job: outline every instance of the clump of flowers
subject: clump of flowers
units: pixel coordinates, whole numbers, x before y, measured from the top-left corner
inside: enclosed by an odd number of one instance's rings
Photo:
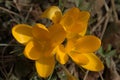
[[[12,33],[15,39],[20,43],[25,45],[24,54],[26,57],[32,60],[35,60],[35,64],[36,68],[37,71],[40,76],[45,78],[49,76],[53,71],[55,66],[55,60],[56,60],[61,64],[66,64],[70,58],[79,66],[91,71],[99,71],[103,70],[104,67],[102,63],[98,57],[93,53],[98,50],[101,44],[101,40],[98,38],[92,35],[85,35],[87,28],[88,21],[90,16],[89,12],[85,11],[81,11],[77,8],[75,8],[75,7],[68,10],[62,15],[62,13],[60,9],[56,6],[51,6],[51,7],[44,11],[42,15],[40,16],[43,18],[47,18],[51,20],[52,20],[53,24],[51,25],[50,25],[47,29],[45,25],[38,23],[33,26],[32,26],[25,24],[19,24],[14,26],[12,30]]]

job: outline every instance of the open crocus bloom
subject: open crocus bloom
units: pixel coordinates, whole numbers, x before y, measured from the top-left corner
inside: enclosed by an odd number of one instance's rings
[[[56,52],[56,58],[61,64],[65,64],[68,60],[69,57],[77,64],[82,67],[92,71],[99,71],[103,69],[104,67],[101,61],[100,60],[93,52],[98,51],[96,50],[100,47],[101,43],[100,39],[94,36],[84,36],[86,32],[87,28],[88,20],[90,16],[90,14],[86,11],[81,11],[77,8],[74,7],[68,10],[62,15],[62,14],[61,10],[57,7],[55,6],[51,6],[53,7],[49,7],[45,12],[44,11],[42,17],[47,18],[52,20],[54,24],[56,23],[60,23],[64,28],[67,33],[66,39],[67,37],[67,41],[66,45],[62,45],[62,44],[57,47]]]
[[[12,30],[12,33],[15,39],[20,43],[25,45],[24,55],[28,58],[32,60],[35,60],[35,64],[36,68],[37,71],[40,76],[45,78],[46,77],[47,77],[53,72],[55,64],[54,55],[54,49],[64,41],[66,34],[66,33],[63,27],[59,24],[55,24],[51,26],[48,28],[47,29],[44,25],[40,24],[37,24],[32,27],[28,25],[24,24],[17,24],[19,25],[15,25]]]
[[[68,38],[73,36],[77,33],[81,35],[82,37],[86,32],[87,26],[90,15],[88,11],[80,11],[79,8],[74,7],[69,9],[70,10],[67,10],[62,16],[62,13],[60,9],[56,6],[52,6],[48,8],[48,9],[44,11],[41,17],[46,18],[47,18],[53,21],[53,23],[59,23],[63,26],[64,26],[65,29],[67,33],[67,36]]]

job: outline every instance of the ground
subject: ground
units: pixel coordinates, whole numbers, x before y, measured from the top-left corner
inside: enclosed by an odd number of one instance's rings
[[[24,46],[18,43],[13,37],[11,33],[11,31],[12,27],[16,24],[22,23],[26,23],[30,25],[35,24],[33,23],[39,22],[45,24],[49,21],[47,20],[41,19],[41,17],[40,16],[45,9],[53,5],[58,6],[63,12],[68,9],[72,7],[77,7],[81,10],[89,11],[91,16],[89,21],[88,30],[88,34],[90,34],[94,35],[98,37],[102,40],[102,44],[101,47],[96,53],[100,58],[103,62],[105,66],[104,70],[100,72],[91,72],[78,67],[76,64],[70,62],[64,66],[76,77],[80,80],[119,80],[120,78],[120,19],[120,0],[0,0],[0,80],[44,80],[44,79],[38,76],[34,68],[34,66],[33,61],[29,60],[23,56],[22,52],[24,48]],[[56,64],[57,65],[52,76],[45,80],[66,80],[64,72],[60,66]]]

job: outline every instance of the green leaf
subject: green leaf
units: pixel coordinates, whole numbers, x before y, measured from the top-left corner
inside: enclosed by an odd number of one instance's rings
[[[106,57],[105,56],[102,46],[101,46],[98,51],[98,52],[102,57]]]
[[[98,51],[98,53],[103,53],[103,49],[102,46],[101,46]]]
[[[111,57],[115,55],[116,51],[117,50],[112,50],[104,55],[107,57]]]

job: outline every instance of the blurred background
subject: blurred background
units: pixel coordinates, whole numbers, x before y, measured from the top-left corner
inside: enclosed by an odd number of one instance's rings
[[[53,5],[57,6],[61,9],[63,13],[68,9],[72,7],[78,7],[80,10],[89,11],[91,16],[89,20],[87,34],[90,34],[98,36],[102,41],[102,43],[101,47],[96,53],[101,59],[105,65],[105,69],[103,71],[99,72],[91,72],[78,67],[77,65],[71,62],[70,62],[65,65],[68,70],[69,70],[71,74],[78,78],[80,80],[120,80],[120,19],[120,0],[0,0],[0,80],[66,80],[66,76],[65,73],[60,66],[56,62],[56,66],[55,69],[53,73],[49,78],[45,79],[39,77],[36,72],[34,66],[34,62],[24,57],[23,52],[24,46],[15,41],[11,33],[11,30],[14,25],[21,23],[26,23],[30,25],[32,25],[39,22],[47,25],[51,21],[46,19],[42,19],[40,16],[44,10]]]

